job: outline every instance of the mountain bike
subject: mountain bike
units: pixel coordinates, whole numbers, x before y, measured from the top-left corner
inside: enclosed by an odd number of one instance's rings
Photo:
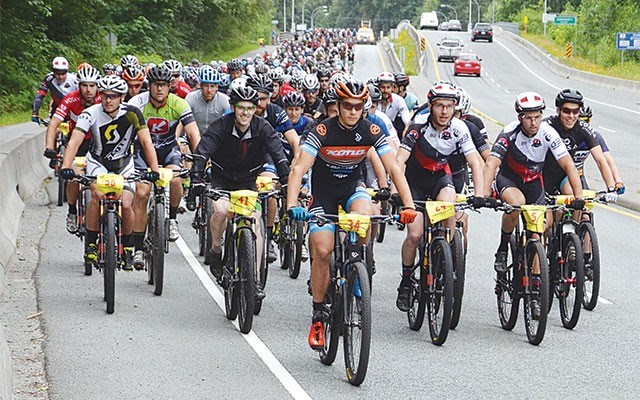
[[[57,154],[55,158],[51,160],[51,165],[54,170],[54,175],[57,179],[57,206],[62,206],[66,198],[66,182],[59,174],[62,164],[62,160],[69,137],[69,125],[66,121],[59,124],[57,129],[56,144],[56,148]],[[40,119],[40,125],[47,127],[50,121],[45,119]]]
[[[339,337],[343,337],[343,347],[347,378],[352,385],[358,386],[364,381],[369,363],[371,336],[371,295],[370,280],[365,261],[365,246],[358,243],[358,236],[364,237],[371,223],[386,223],[396,218],[392,216],[368,216],[351,213],[337,215],[310,215],[310,222],[315,222],[321,226],[327,223],[334,223],[334,248],[330,266],[330,281],[325,299],[325,303],[329,310],[329,316],[324,325],[325,335],[325,347],[319,351],[321,362],[326,365],[331,365],[336,359]]]
[[[264,239],[264,244],[262,247],[262,253],[260,259],[260,263],[257,276],[258,280],[257,284],[261,286],[261,290],[264,291],[266,285],[268,273],[268,259],[267,261],[269,243],[268,242],[267,221],[269,210],[269,204],[268,199],[271,197],[276,197],[281,198],[279,190],[274,190],[275,186],[275,180],[270,177],[263,177],[259,176],[256,181],[256,185],[258,190],[258,200],[262,206],[261,223],[262,236]],[[254,311],[254,315],[258,315],[260,313],[263,299],[261,296],[256,297]]]
[[[280,259],[280,264],[282,269],[287,269],[291,278],[296,280],[299,275],[302,259],[302,252],[304,244],[306,240],[306,229],[304,221],[296,221],[288,217],[285,204],[286,200],[283,196],[278,199],[278,219],[276,223],[274,237],[278,244]],[[298,205],[307,208],[310,200],[309,196],[300,193],[298,200]]]
[[[600,257],[599,244],[595,228],[594,215],[592,211],[595,203],[601,203],[606,204],[604,197],[605,192],[597,192],[590,190],[583,190],[583,195],[585,199],[585,209],[582,213],[580,222],[578,228],[578,234],[580,239],[583,252],[583,257],[585,273],[584,286],[582,304],[585,309],[591,311],[596,307],[598,300],[600,285]]]
[[[89,185],[80,184],[80,189],[77,201],[77,222],[78,228],[75,234],[81,241],[84,241],[85,251],[88,244],[85,242],[86,229],[86,211],[91,198],[91,189]],[[86,157],[79,156],[74,158],[73,166],[84,171],[86,167]],[[84,273],[88,276],[92,275],[93,264],[84,262]]]
[[[547,236],[547,246],[546,250],[549,262],[549,279],[550,283],[549,310],[551,309],[554,295],[558,298],[561,320],[564,327],[572,330],[577,324],[582,306],[585,274],[584,270],[583,253],[580,239],[577,233],[578,229],[578,223],[574,221],[573,216],[574,209],[571,205],[574,197],[567,195],[549,196],[551,204],[547,206],[552,216],[552,224]]]
[[[528,340],[531,344],[538,345],[543,340],[546,328],[549,305],[549,282],[547,256],[539,237],[544,233],[546,206],[532,205],[513,206],[505,203],[499,202],[495,210],[511,213],[517,210],[521,211],[520,218],[510,239],[507,264],[509,268],[504,272],[497,272],[495,290],[499,318],[503,330],[513,330],[517,319],[519,302],[523,299],[523,304],[525,328]],[[535,270],[539,270],[539,276],[534,276]],[[539,307],[539,315],[536,314]]]

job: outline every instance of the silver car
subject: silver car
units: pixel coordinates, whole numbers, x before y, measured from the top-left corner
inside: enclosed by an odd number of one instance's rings
[[[464,45],[459,39],[453,38],[448,38],[444,37],[437,45],[438,49],[438,62],[445,60],[453,61],[457,58],[461,51]]]

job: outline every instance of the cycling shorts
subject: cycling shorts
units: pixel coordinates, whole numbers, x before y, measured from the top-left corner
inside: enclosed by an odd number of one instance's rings
[[[456,193],[467,193],[467,187],[469,184],[469,177],[468,170],[465,166],[465,168],[459,171],[452,174],[452,181],[453,181]]]
[[[366,199],[371,203],[371,198],[362,180],[356,180],[352,182],[345,182],[339,185],[333,184],[319,184],[317,183],[312,186],[312,191],[311,202],[309,208],[309,212],[318,215],[323,215],[327,214],[338,215],[338,205],[348,212],[353,201],[357,199]],[[332,223],[319,226],[315,223],[309,223],[310,233],[318,231],[329,231],[333,232],[334,227]]]
[[[450,188],[455,190],[455,186],[451,175],[447,174],[444,170],[433,172],[425,171],[419,174],[420,176],[407,175],[407,182],[408,182],[413,200],[418,201],[422,201],[428,199],[436,199],[441,190],[445,188]]]
[[[132,157],[127,157],[129,158],[110,163],[113,165],[108,165],[108,163],[101,163],[97,160],[94,157],[91,153],[87,153],[86,158],[86,174],[90,176],[96,176],[101,174],[112,173],[119,174],[127,178],[131,177],[135,172],[134,162]],[[129,191],[135,194],[135,182],[125,181],[124,189]]]
[[[158,149],[156,149],[158,164],[165,167],[170,165],[181,166],[181,153],[179,148],[176,144],[175,146],[169,146]],[[144,150],[140,149],[135,156],[135,168],[139,170],[145,170],[149,167],[144,156]]]
[[[521,178],[514,176],[507,175],[502,173],[498,173],[495,180],[496,184],[496,189],[500,198],[505,190],[512,187],[518,188],[524,194],[526,204],[534,204],[543,205],[545,202],[545,194],[544,185],[542,179],[538,179],[524,183]]]

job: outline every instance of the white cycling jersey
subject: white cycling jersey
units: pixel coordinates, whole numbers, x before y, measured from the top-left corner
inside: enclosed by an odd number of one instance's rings
[[[391,121],[395,120],[399,114],[406,127],[410,122],[411,116],[408,108],[404,99],[400,96],[394,93],[391,93],[389,100],[385,107],[380,101],[378,108],[387,115]]]

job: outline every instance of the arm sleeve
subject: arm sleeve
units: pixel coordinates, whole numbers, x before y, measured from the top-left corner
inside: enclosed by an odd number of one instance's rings
[[[422,126],[416,125],[410,125],[405,136],[404,136],[400,145],[400,148],[404,149],[410,153],[411,153],[419,137],[419,131]]]
[[[491,149],[490,155],[491,155],[503,161],[506,155],[510,145],[508,135],[503,131],[501,131],[495,141]]]

